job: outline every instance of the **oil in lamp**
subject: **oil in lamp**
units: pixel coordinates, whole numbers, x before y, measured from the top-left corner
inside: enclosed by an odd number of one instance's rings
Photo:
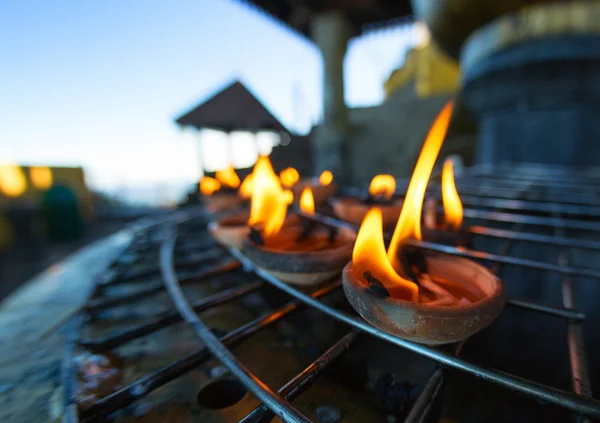
[[[339,273],[351,256],[355,233],[351,230],[330,228],[311,220],[301,218],[297,215],[287,216],[287,210],[293,199],[293,194],[282,187],[271,167],[260,172],[255,172],[254,189],[251,204],[251,214],[249,222],[251,232],[243,244],[242,251],[255,265],[283,281],[292,284],[308,286],[317,284],[330,279]],[[299,204],[304,214],[315,214],[315,200],[311,188],[305,187],[299,195]]]
[[[306,188],[310,188],[313,194],[315,206],[321,206],[327,204],[329,198],[337,193],[338,187],[334,180],[333,174],[328,170],[324,170],[318,178],[302,179],[295,183],[291,188],[294,194],[295,198],[299,198],[302,192]]]
[[[375,175],[371,182],[366,198],[359,198],[351,196],[333,197],[330,202],[334,212],[339,218],[355,225],[360,225],[367,213],[371,208],[376,206],[381,210],[383,223],[384,228],[391,227],[395,224],[398,218],[402,207],[403,199],[395,195],[396,181],[392,175],[385,174]]]
[[[352,260],[343,270],[343,284],[345,295],[352,306],[365,320],[384,331],[409,340],[432,345],[456,342],[463,340],[486,327],[498,316],[505,302],[505,297],[502,284],[489,270],[471,260],[450,256],[425,253],[408,245],[408,241],[421,239],[420,219],[427,184],[444,138],[452,110],[451,102],[441,111],[429,133],[414,171],[390,245],[386,253],[384,242],[381,211],[375,208],[368,212],[360,228],[352,255]]]

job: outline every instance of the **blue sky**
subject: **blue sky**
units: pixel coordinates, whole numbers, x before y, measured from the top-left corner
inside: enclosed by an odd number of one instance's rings
[[[0,162],[80,165],[85,166],[89,183],[100,188],[127,185],[193,181],[200,173],[195,137],[180,132],[172,122],[174,118],[234,79],[239,78],[291,129],[305,133],[320,115],[321,87],[321,60],[317,48],[307,40],[242,3],[231,0],[1,0],[0,8]],[[396,29],[379,32],[356,39],[350,45],[346,59],[346,100],[351,105],[371,105],[383,100],[382,82],[403,59],[410,37],[409,32]]]

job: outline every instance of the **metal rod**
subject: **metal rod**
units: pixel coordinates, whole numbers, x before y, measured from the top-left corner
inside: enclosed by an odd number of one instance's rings
[[[589,376],[587,361],[585,352],[582,328],[580,322],[572,321],[567,321],[567,333],[569,349],[569,355],[571,367],[573,391],[580,395],[587,396],[591,396],[591,382]],[[576,295],[569,278],[565,275],[561,280],[561,288],[563,300],[563,305],[567,308],[572,308],[576,306]],[[560,260],[564,262],[568,262],[565,256],[561,255]]]
[[[138,400],[143,398],[151,392],[202,365],[211,356],[206,348],[202,349],[164,367],[99,400],[88,409],[82,411],[82,417],[91,422],[98,421],[103,421],[102,418],[128,406]],[[220,340],[224,345],[233,345],[249,336],[287,316],[303,304],[297,300],[289,302],[277,309],[255,319],[224,335]],[[340,287],[340,281],[335,281],[309,295],[314,298],[319,298],[328,294]]]
[[[563,273],[572,276],[583,276],[598,279],[600,278],[600,271],[592,269],[577,268],[527,259],[515,257],[498,255],[480,251],[461,249],[449,246],[427,242],[410,240],[406,244],[427,250],[438,252],[455,256],[481,260],[498,263],[531,268],[552,272]]]
[[[410,412],[404,421],[404,423],[419,423],[424,422],[432,407],[440,393],[444,382],[444,370],[438,367],[434,372],[426,384]]]
[[[487,369],[427,346],[414,343],[394,336],[384,332],[354,317],[348,315],[312,298],[279,280],[263,270],[253,265],[239,250],[233,248],[229,250],[235,258],[241,261],[245,269],[251,269],[259,276],[276,287],[300,300],[316,309],[321,311],[341,322],[345,323],[356,329],[413,352],[436,361],[447,366],[484,379],[488,381],[529,396],[579,412],[600,418],[600,401],[592,398],[587,398],[562,390],[554,388],[499,371]]]
[[[571,368],[571,374],[573,391],[580,395],[591,397],[592,393],[584,344],[583,331],[580,322],[574,321],[567,321],[567,337],[569,349],[569,356]],[[563,274],[561,278],[561,289],[563,306],[568,309],[572,309],[577,307],[577,298],[570,279],[568,275]],[[566,267],[569,263],[567,252],[559,252],[558,259],[558,264]],[[563,234],[564,229],[557,225],[554,229],[554,233],[558,236]]]
[[[307,367],[276,392],[290,402],[298,396],[313,384],[324,369],[348,350],[358,335],[357,332],[351,332],[346,335]],[[263,404],[255,409],[242,419],[238,423],[249,423],[268,422],[272,420],[274,416]]]
[[[471,195],[483,197],[513,199],[518,199],[518,191],[514,189],[476,185],[471,185],[464,183],[459,183],[458,190],[462,195]],[[579,196],[575,195],[567,196],[560,196],[556,195],[544,198],[544,201],[553,203],[564,204],[569,204],[585,206],[592,206],[596,207],[600,205],[596,198],[591,196]],[[528,200],[532,199],[526,198]]]
[[[541,312],[542,313],[575,321],[583,321],[585,318],[585,314],[577,310],[572,309],[568,308],[562,308],[550,306],[538,303],[533,303],[528,301],[516,299],[507,299],[507,305],[533,311]]]
[[[85,310],[90,313],[93,313],[123,304],[129,304],[134,301],[151,296],[160,292],[164,291],[164,286],[161,281],[144,289],[128,294],[111,297],[103,297],[92,300],[86,307]],[[235,260],[230,260],[222,264],[217,265],[203,271],[192,273],[180,281],[183,284],[200,282],[210,277],[229,272],[239,268],[241,264]]]
[[[276,416],[288,423],[310,423],[310,420],[286,400],[275,393],[233,355],[210,330],[208,326],[199,319],[190,306],[178,282],[172,259],[173,250],[177,234],[173,233],[168,235],[161,248],[160,255],[161,272],[167,289],[176,307],[182,316],[191,326],[194,331],[210,351],[214,357],[220,361],[264,404],[273,411]]]
[[[477,235],[521,241],[560,246],[570,248],[576,248],[592,250],[600,250],[600,242],[596,241],[563,237],[553,237],[555,236],[509,230],[505,230],[479,226],[471,226],[464,229],[469,232]]]
[[[159,267],[152,266],[150,267],[133,273],[128,275],[122,275],[104,284],[104,286],[110,286],[124,283],[145,282],[149,277],[160,276],[161,272]],[[223,249],[218,248],[181,260],[176,264],[176,268],[179,270],[187,269],[199,266],[206,262],[211,261],[220,257],[223,255]]]
[[[511,223],[519,223],[527,225],[547,227],[552,228],[556,223],[568,229],[574,229],[586,231],[600,231],[600,224],[597,222],[593,222],[581,220],[566,219],[562,219],[558,222],[552,217],[535,216],[506,213],[485,210],[467,209],[463,209],[463,216],[466,218],[491,220],[491,221]]]
[[[600,215],[600,207],[581,205],[551,203],[534,201],[511,199],[496,198],[462,195],[459,197],[464,205],[479,207],[497,208],[511,210],[551,213],[557,211],[561,213],[570,215],[589,216],[595,217]]]
[[[112,349],[132,340],[140,338],[156,331],[170,326],[183,320],[180,314],[176,310],[161,317],[157,317],[150,321],[116,333],[109,335],[97,340],[80,340],[79,345],[94,351],[104,351]],[[192,307],[196,313],[225,303],[242,297],[256,291],[265,284],[261,281],[228,289],[194,302]]]

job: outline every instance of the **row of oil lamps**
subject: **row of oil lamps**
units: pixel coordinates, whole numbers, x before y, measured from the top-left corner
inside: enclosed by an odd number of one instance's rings
[[[503,284],[484,267],[470,260],[453,256],[429,253],[414,247],[410,241],[432,238],[436,241],[457,244],[462,240],[462,205],[455,186],[452,161],[445,162],[442,173],[442,195],[445,217],[441,223],[436,217],[436,202],[429,199],[423,212],[427,185],[444,139],[452,111],[451,102],[439,114],[426,139],[405,197],[395,196],[395,179],[390,175],[379,175],[372,179],[368,195],[363,198],[335,197],[337,187],[330,172],[326,171],[318,178],[302,180],[292,167],[276,175],[267,157],[260,157],[250,175],[242,183],[232,168],[216,172],[215,179],[206,177],[201,180],[200,188],[207,209],[216,215],[208,230],[217,241],[228,247],[238,248],[257,266],[285,282],[303,287],[316,285],[331,279],[342,271],[344,293],[351,305],[365,320],[380,329],[406,339],[427,344],[442,344],[461,341],[488,326],[500,313],[505,301]],[[358,233],[345,227],[332,228],[305,217],[328,202],[339,218],[354,224],[361,224]],[[395,228],[386,252],[383,228],[392,228],[395,222]],[[244,200],[250,200],[250,210],[238,211]],[[300,208],[302,213],[287,213],[292,203]],[[238,208],[237,212],[218,218],[222,211]]]

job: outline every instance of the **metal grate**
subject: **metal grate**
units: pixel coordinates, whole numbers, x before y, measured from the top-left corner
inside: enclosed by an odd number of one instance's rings
[[[507,305],[564,319],[567,325],[567,340],[572,383],[572,393],[470,362],[460,357],[464,341],[451,352],[410,342],[385,333],[354,316],[345,313],[319,300],[341,287],[338,279],[309,294],[284,283],[255,266],[237,250],[223,251],[209,241],[197,242],[189,222],[202,231],[206,222],[199,211],[182,212],[165,221],[148,224],[128,249],[139,256],[136,262],[144,262],[143,255],[160,247],[160,266],[128,274],[129,252],[123,253],[111,267],[111,271],[98,282],[94,295],[82,313],[71,322],[71,332],[63,365],[65,401],[64,422],[100,421],[144,397],[154,390],[199,366],[211,357],[218,358],[263,404],[245,417],[242,422],[265,421],[274,415],[287,422],[306,422],[310,420],[294,407],[293,400],[312,385],[327,366],[349,349],[358,336],[372,336],[435,361],[441,365],[431,376],[405,421],[424,421],[431,410],[431,405],[442,389],[446,368],[455,369],[533,398],[571,410],[581,419],[600,418],[600,401],[592,397],[581,325],[586,315],[577,309],[573,278],[600,279],[600,271],[572,265],[570,255],[575,250],[600,251],[600,241],[585,239],[600,230],[600,196],[600,169],[576,169],[528,164],[474,167],[456,180],[465,208],[465,228],[475,236],[504,241],[499,253],[452,247],[431,242],[413,241],[414,247],[486,262],[495,273],[506,265],[557,273],[561,276],[562,307],[510,298]],[[78,345],[93,351],[107,351],[185,319],[204,343],[204,348],[144,377],[100,400],[88,409],[77,412],[73,397],[75,378],[72,362],[73,351]],[[349,332],[276,392],[271,389],[234,356],[228,347],[287,316],[301,306],[309,306],[348,326]],[[80,334],[84,316],[154,295],[166,288],[178,309],[147,322],[100,339],[81,339]],[[198,313],[260,290],[268,283],[290,296],[290,302],[222,336],[216,334],[198,317]],[[247,282],[192,303],[185,298],[181,285],[240,270],[259,276],[259,281]],[[553,261],[540,261],[509,255],[515,246],[523,243],[534,245],[550,245],[561,249]],[[123,283],[141,283],[144,287],[135,293],[121,297],[104,298],[103,288]],[[350,225],[325,215],[307,217],[337,227]],[[430,195],[438,195],[439,187],[431,186]]]

